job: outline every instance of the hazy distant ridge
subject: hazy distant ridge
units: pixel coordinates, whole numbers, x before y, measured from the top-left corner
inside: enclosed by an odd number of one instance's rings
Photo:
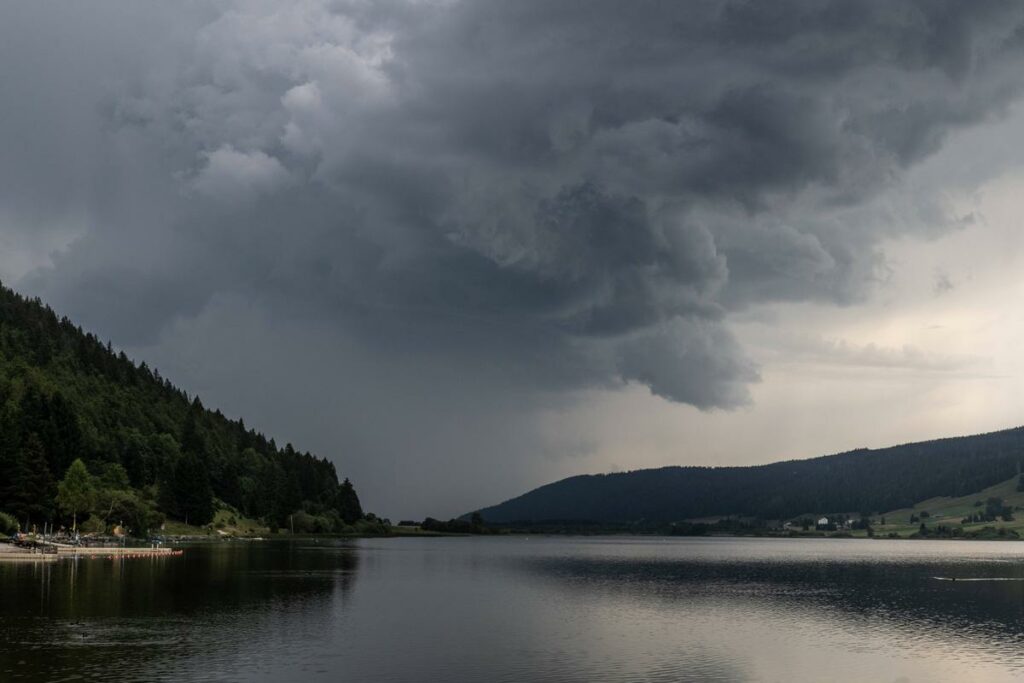
[[[641,521],[666,522],[698,517],[734,514],[774,519],[825,511],[876,512],[906,507],[931,497],[968,495],[1014,476],[1024,458],[1024,427],[990,433],[907,444],[874,450],[862,449],[805,460],[793,460],[752,467],[668,467],[619,473],[574,476],[541,487],[497,505],[479,510],[486,521],[499,523],[554,521],[634,522]]]

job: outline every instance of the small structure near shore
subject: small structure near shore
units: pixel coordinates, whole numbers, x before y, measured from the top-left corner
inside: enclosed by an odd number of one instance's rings
[[[58,556],[101,557],[149,557],[182,555],[183,551],[165,547],[87,547],[56,545],[56,552]]]
[[[39,549],[31,548],[21,548],[10,544],[0,543],[0,562],[53,562],[57,561],[59,556],[56,552],[43,552]]]
[[[106,558],[110,559],[179,556],[183,554],[182,550],[165,547],[79,546],[53,543],[44,541],[25,547],[0,542],[0,562],[55,562],[61,559],[92,558]]]

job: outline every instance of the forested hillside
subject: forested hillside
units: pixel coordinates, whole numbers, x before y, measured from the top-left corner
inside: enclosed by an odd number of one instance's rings
[[[807,513],[852,512],[873,513],[907,507],[931,497],[968,495],[1015,476],[1024,457],[1024,427],[986,434],[909,444],[876,450],[862,449],[841,454],[748,467],[671,467],[610,474],[574,476],[539,488],[511,500],[479,511],[487,523],[556,521],[621,522],[669,522],[717,515],[740,515],[779,520]]]
[[[297,517],[304,531],[340,531],[364,517],[357,494],[347,479],[341,484],[332,462],[295,449],[290,444],[280,447],[243,423],[208,409],[144,363],[138,365],[36,300],[29,300],[0,285],[0,510],[15,516],[20,523],[69,523],[91,517],[94,529],[122,520],[138,534],[159,526],[165,516],[198,525],[210,522],[216,507],[225,504],[272,527],[294,524]],[[82,460],[88,474],[82,479],[81,467],[67,474],[75,460]]]

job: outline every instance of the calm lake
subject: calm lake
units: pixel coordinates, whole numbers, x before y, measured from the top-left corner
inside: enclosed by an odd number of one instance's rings
[[[501,537],[226,543],[188,547],[183,557],[124,560],[94,559],[43,565],[0,565],[0,681],[541,681],[1016,681],[1024,678],[1024,543],[828,540]]]

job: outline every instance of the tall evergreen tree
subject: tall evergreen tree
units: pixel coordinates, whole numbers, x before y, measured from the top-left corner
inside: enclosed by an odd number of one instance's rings
[[[201,417],[202,405],[197,396],[187,410],[180,443],[182,452],[190,452],[200,457],[204,457],[206,453],[206,443],[200,430],[199,421]]]
[[[207,524],[212,520],[214,512],[211,487],[206,468],[200,458],[193,452],[184,452],[174,471],[174,480],[173,484],[177,511],[187,523],[195,525]]]
[[[348,524],[355,522],[363,517],[363,512],[357,493],[347,477],[338,489],[338,498],[337,507],[344,521]]]
[[[9,464],[10,469],[5,472],[6,486],[0,495],[5,501],[5,510],[13,514],[26,525],[52,520],[54,510],[53,503],[56,489],[43,445],[38,436],[33,433],[27,436]]]

